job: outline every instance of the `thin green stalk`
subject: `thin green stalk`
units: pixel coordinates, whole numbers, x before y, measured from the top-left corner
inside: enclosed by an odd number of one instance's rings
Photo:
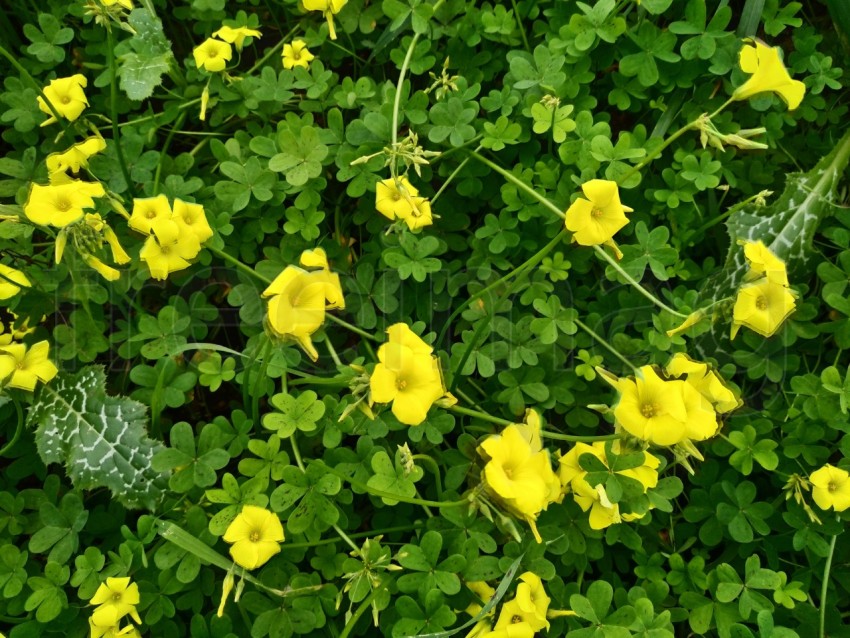
[[[334,527],[333,528],[343,541],[347,543],[352,549],[355,554],[359,556],[360,554],[360,549],[346,533],[338,526],[335,524],[331,526]]]
[[[737,211],[761,197],[766,197],[768,192],[762,191],[732,206],[721,214],[711,219],[701,226],[684,237],[682,241],[682,246],[687,246],[690,241],[715,225],[719,223]]]
[[[475,151],[471,151],[470,155],[479,161],[488,166],[500,174],[508,181],[512,183],[529,195],[533,197],[555,214],[563,219],[566,215],[563,211],[547,198],[537,192],[514,175],[514,174],[488,159]]]
[[[436,193],[431,199],[431,206],[435,203],[448,186],[468,162],[470,158],[467,157],[460,163],[444,182]],[[476,150],[480,150],[481,146],[479,146]]]
[[[302,472],[306,472],[306,468],[305,468],[297,442],[293,433],[289,438],[293,452],[294,457],[297,465]]]
[[[376,336],[366,332],[356,326],[345,321],[334,315],[326,314],[325,317],[335,323],[348,329],[348,330],[377,343],[381,343],[384,341]]]
[[[367,531],[348,535],[349,539],[368,538],[372,538],[390,533],[411,531],[419,529],[425,526],[425,522],[421,521],[411,525],[399,526]],[[296,543],[291,543],[287,541],[282,549],[303,549],[330,544],[336,543],[340,540],[336,538],[327,538],[316,541]]]
[[[332,344],[328,335],[326,333],[325,338],[325,343],[329,353],[336,366],[340,367],[343,365],[335,349]]]
[[[548,431],[541,431],[541,437],[546,438],[570,442],[580,442],[591,443],[601,441],[616,440],[622,437],[616,434],[591,436],[573,435],[569,435]]]
[[[470,342],[466,344],[464,352],[459,363],[452,372],[452,379],[451,390],[453,391],[460,379],[459,374],[472,352],[485,328],[492,322],[493,313],[492,308],[487,319],[481,321],[476,329]],[[567,232],[565,228],[540,250],[509,274],[524,274],[529,271],[547,255],[565,236]],[[516,286],[522,281],[518,275],[502,296],[507,298],[513,293]],[[444,327],[442,333],[458,313],[462,306],[452,314]],[[491,287],[487,287],[478,294],[483,294]],[[438,344],[443,343],[438,340]]]
[[[373,590],[368,597],[365,598],[345,625],[338,638],[347,638],[352,631],[359,620],[365,612],[373,603],[381,591],[385,589],[393,579],[389,576],[384,578]]]
[[[421,505],[435,507],[457,507],[470,504],[468,499],[462,499],[455,501],[434,501],[425,499],[415,498],[389,492],[371,487],[359,481],[348,476],[342,472],[325,464],[322,460],[318,460],[313,461],[321,467],[324,471],[331,473],[358,489],[369,494],[377,497],[384,498],[415,505]]]
[[[456,405],[446,408],[446,409],[457,414],[461,414],[496,424],[506,426],[513,424],[514,422],[509,420],[494,416],[488,413],[474,410]]]
[[[441,475],[440,469],[438,463],[431,457],[425,454],[416,454],[411,457],[415,461],[419,460],[429,467],[435,477],[436,486],[438,497],[442,499],[442,492],[443,494]]]
[[[630,369],[637,372],[637,368],[606,340],[600,336],[589,327],[578,319],[575,318],[573,322],[601,345],[607,349]]]
[[[819,627],[818,638],[825,638],[825,631],[826,613],[829,584],[829,578],[838,534],[831,537],[828,553],[824,567],[819,605]]]
[[[37,92],[42,99],[65,133],[67,133],[68,128],[63,116],[57,110],[50,100],[47,97],[43,91],[41,86],[23,66],[18,62],[16,57],[13,56],[0,44],[0,54],[8,60],[12,65],[32,86]]]
[[[270,356],[270,352],[273,345],[272,340],[268,339],[261,353],[261,362],[258,374],[254,381],[251,394],[252,403],[251,406],[251,412],[253,423],[260,424],[259,406],[260,394],[260,384],[266,373],[268,367]]]
[[[688,315],[680,313],[667,305],[646,289],[632,277],[599,245],[593,245],[595,252],[611,265],[629,284],[655,305],[664,310],[680,318],[684,319],[688,318]]]
[[[121,170],[127,184],[128,190],[131,196],[135,196],[135,189],[129,173],[120,139],[120,134],[118,126],[117,95],[117,64],[114,52],[114,37],[112,33],[111,26],[107,25],[106,29],[107,39],[107,47],[108,65],[110,68],[110,111],[113,139],[116,148],[116,152]]]
[[[119,128],[126,126],[132,126],[156,119],[163,113],[157,113],[133,120],[129,120],[118,124]],[[187,109],[201,102],[201,97],[195,98],[177,106],[177,110],[182,110]]]
[[[524,47],[529,53],[532,51],[528,41],[524,26],[522,17],[521,16],[517,5],[516,0],[511,0],[512,7],[514,12],[516,22],[521,35]]]
[[[158,153],[160,153],[155,173],[153,185],[152,196],[158,195],[159,189],[159,185],[162,168],[167,151],[174,136],[179,128],[185,120],[188,112],[183,110],[178,117],[175,127],[171,129],[167,136],[163,146]],[[113,122],[113,133],[115,136],[116,133]]]
[[[401,95],[405,76],[411,60],[415,48],[421,33],[415,33],[409,45],[401,68],[394,98],[392,125],[392,148],[394,151],[398,143],[398,129]],[[438,0],[433,7],[432,14],[435,14],[442,5],[445,0]],[[395,166],[393,162],[391,166],[391,172],[395,177]]]
[[[2,457],[16,444],[19,439],[24,427],[24,417],[22,408],[19,401],[13,401],[16,412],[17,420],[17,424],[15,432],[11,439],[0,450],[0,457]]]

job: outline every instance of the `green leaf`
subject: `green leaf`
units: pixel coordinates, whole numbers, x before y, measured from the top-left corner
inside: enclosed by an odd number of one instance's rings
[[[278,145],[281,151],[269,160],[269,169],[276,172],[281,172],[285,174],[287,182],[294,186],[304,186],[310,179],[318,177],[322,172],[322,162],[328,155],[328,147],[321,143],[317,129],[310,126],[303,126],[297,136],[287,128],[281,129],[278,134]]]
[[[111,397],[106,394],[106,379],[102,366],[89,366],[75,374],[60,374],[48,385],[44,386],[28,417],[28,426],[37,426],[35,438],[39,455],[45,464],[62,463],[75,486],[81,489],[108,487],[116,499],[128,508],[154,508],[161,497],[166,484],[166,475],[152,469],[151,460],[162,444],[148,438],[145,428],[145,406],[126,397]]]
[[[312,432],[318,427],[317,423],[325,413],[325,405],[318,397],[316,393],[310,390],[302,393],[296,397],[286,394],[277,394],[272,397],[271,404],[279,411],[265,415],[262,421],[265,428],[276,431],[279,437],[289,437],[297,431]]]
[[[162,75],[168,72],[173,56],[170,43],[164,35],[161,21],[145,8],[133,9],[126,20],[135,31],[135,35],[126,42],[120,43],[116,49],[116,54],[120,62],[118,69],[119,86],[131,100],[144,100],[151,96],[154,89],[162,83]]]

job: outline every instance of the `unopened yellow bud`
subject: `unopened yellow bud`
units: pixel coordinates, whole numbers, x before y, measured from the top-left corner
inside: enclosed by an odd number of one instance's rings
[[[235,579],[231,570],[226,575],[223,582],[221,600],[217,612],[217,617],[221,618],[223,615],[227,600],[234,586]]]

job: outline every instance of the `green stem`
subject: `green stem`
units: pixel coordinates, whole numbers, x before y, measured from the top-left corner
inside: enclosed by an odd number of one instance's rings
[[[829,585],[829,579],[838,533],[831,538],[828,553],[824,567],[819,606],[819,627],[818,638],[825,638],[825,627],[827,600]]]
[[[352,549],[354,553],[358,556],[360,555],[360,550],[356,544],[353,541],[337,524],[332,525],[333,528],[343,541],[347,543]]]
[[[352,631],[359,620],[365,612],[373,603],[381,591],[385,589],[393,579],[390,577],[386,577],[375,587],[369,596],[365,598],[346,624],[338,638],[347,638]]]
[[[0,55],[6,58],[19,73],[23,77],[28,80],[31,85],[42,99],[65,133],[67,133],[68,127],[63,117],[57,110],[50,100],[47,97],[43,91],[41,86],[23,66],[0,44]]]
[[[622,438],[616,434],[591,436],[569,435],[548,431],[541,431],[541,437],[546,438],[570,442],[580,442],[591,443],[601,441],[616,440]]]
[[[511,425],[515,422],[509,420],[494,416],[488,413],[474,410],[456,405],[446,408],[446,409],[457,414],[461,414],[496,424],[507,426]]]
[[[253,421],[256,425],[260,423],[259,407],[260,393],[260,384],[267,370],[269,362],[269,355],[273,344],[271,339],[268,339],[262,351],[260,360],[261,362],[259,372],[254,381],[251,394],[252,403],[251,406],[251,412]]]
[[[420,505],[436,507],[457,507],[470,504],[468,499],[462,499],[455,501],[434,501],[425,499],[415,498],[389,492],[371,487],[359,481],[348,476],[335,468],[330,467],[320,460],[313,461],[322,469],[340,478],[354,487],[362,491],[377,497],[384,498],[415,505]]]
[[[301,471],[306,473],[306,471],[301,455],[300,451],[295,438],[294,434],[289,437],[294,456],[297,465]]]
[[[348,330],[377,343],[381,343],[384,341],[376,336],[368,333],[357,327],[345,321],[334,315],[326,314],[325,317],[335,323],[346,328]]]
[[[337,353],[330,340],[329,335],[325,334],[325,343],[329,353],[336,366],[340,367],[343,365]]]
[[[442,499],[442,493],[443,493],[440,469],[437,462],[431,457],[425,454],[416,454],[411,457],[414,461],[418,460],[421,461],[431,469],[435,477],[436,486],[438,497]]]
[[[18,401],[13,401],[15,407],[17,419],[17,426],[14,434],[7,444],[0,449],[0,457],[2,457],[16,444],[19,439],[24,427],[24,417],[22,407]]]
[[[464,167],[468,162],[470,158],[468,156],[460,163],[448,177],[444,182],[436,193],[431,199],[431,206],[435,203],[451,182]],[[476,151],[480,149],[480,145],[476,150]]]
[[[404,79],[412,57],[415,48],[421,33],[415,33],[409,45],[401,68],[394,98],[392,125],[392,149],[395,150],[398,143],[398,134],[399,116],[401,96]],[[441,7],[445,0],[438,0],[432,8],[432,16]],[[394,177],[396,171],[394,161],[391,167],[391,171]]]
[[[768,191],[762,191],[732,206],[724,212],[708,221],[697,229],[685,236],[681,243],[683,246],[687,246],[690,241],[715,225],[719,223],[737,211],[761,197],[767,197]]]
[[[632,277],[599,245],[593,245],[595,252],[611,265],[629,284],[655,305],[664,310],[674,315],[683,319],[688,318],[688,315],[680,313],[667,305],[646,289]]]
[[[106,26],[107,41],[107,46],[108,64],[110,68],[110,113],[113,138],[120,167],[126,182],[129,193],[131,197],[135,197],[135,189],[128,170],[121,143],[118,125],[117,96],[117,65],[114,53],[114,39],[110,24]]]
[[[347,535],[351,539],[366,538],[379,536],[391,533],[411,531],[422,528],[426,524],[423,520],[419,522],[411,525],[392,527]],[[304,549],[323,545],[336,543],[340,540],[334,537],[311,542],[294,543],[286,542],[282,549]]]
[[[293,386],[304,385],[318,385],[341,386],[347,386],[350,380],[351,379],[343,377],[335,377],[325,378],[308,375],[301,378],[292,380],[288,383]]]
[[[182,111],[178,117],[175,127],[171,129],[167,136],[163,146],[160,150],[160,154],[155,173],[153,185],[152,196],[157,196],[159,189],[159,185],[164,158],[166,157],[167,150],[174,136],[179,128],[185,120],[187,115],[187,111]],[[115,128],[113,128],[113,135],[117,134]],[[113,122],[113,127],[115,126]]]
[[[529,53],[532,52],[528,41],[523,23],[523,20],[515,0],[511,0],[512,7],[515,15],[515,19],[523,41],[524,47]]]
[[[508,181],[512,183],[530,196],[536,199],[556,215],[565,219],[565,213],[547,198],[541,195],[510,172],[475,151],[471,151],[470,155],[479,161],[488,166],[500,174]]]
[[[146,116],[133,120],[129,120],[118,124],[119,128],[126,126],[131,126],[153,120],[154,120],[163,113],[157,113],[155,114]],[[178,110],[182,110],[187,109],[201,102],[201,98],[195,98],[175,107]]]
[[[607,349],[630,369],[637,372],[637,368],[606,340],[600,336],[589,327],[578,319],[575,318],[573,322],[595,340]]]
[[[546,256],[567,234],[566,228],[560,232],[540,250],[522,264],[493,284],[477,294],[481,296],[498,284],[514,275],[524,274],[530,270]],[[452,372],[452,379],[451,390],[453,391],[460,379],[459,374],[472,352],[485,328],[491,323],[495,308],[491,308],[487,318],[481,320],[470,342],[466,344],[464,352],[459,363]],[[456,309],[444,326],[436,343],[441,344],[447,328],[462,309],[477,297],[473,296],[467,302]],[[521,279],[517,277],[503,294],[503,298],[507,298],[513,293],[516,286],[520,283]]]

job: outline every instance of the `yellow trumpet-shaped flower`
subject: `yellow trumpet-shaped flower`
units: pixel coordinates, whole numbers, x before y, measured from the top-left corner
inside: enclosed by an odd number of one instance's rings
[[[205,215],[204,207],[201,204],[185,202],[179,199],[175,199],[173,207],[172,219],[177,225],[181,234],[185,233],[194,235],[200,244],[213,237],[213,232]]]
[[[521,582],[517,586],[515,599],[522,613],[523,621],[528,622],[535,631],[539,631],[549,628],[550,624],[547,619],[547,613],[551,600],[544,588],[541,578],[529,570],[518,577]]]
[[[237,51],[241,51],[244,45],[244,40],[248,37],[254,37],[259,38],[263,34],[258,30],[249,28],[244,26],[235,28],[223,25],[219,30],[213,33],[213,36],[233,45],[236,47]]]
[[[160,280],[165,280],[169,274],[188,268],[191,264],[184,255],[188,255],[191,259],[196,253],[194,247],[197,242],[185,236],[169,244],[163,244],[153,235],[146,240],[140,252],[140,259],[145,262],[149,269],[151,277]]]
[[[827,464],[811,474],[809,479],[813,487],[812,494],[816,504],[823,510],[833,508],[837,513],[850,508],[850,473],[840,468]]]
[[[651,366],[642,366],[633,379],[618,379],[617,386],[621,396],[614,410],[615,419],[628,432],[634,436],[657,445],[672,445],[685,438],[689,413],[683,396],[685,383],[681,381],[668,381],[661,379]]]
[[[749,278],[752,279],[762,276],[766,276],[769,281],[785,286],[789,286],[785,262],[779,258],[761,241],[753,242],[745,241],[743,243],[745,256],[750,265],[750,273]]]
[[[30,287],[31,283],[24,273],[19,270],[3,264],[0,264],[0,293],[0,300],[9,299],[18,293],[22,287]]]
[[[131,582],[130,577],[110,577],[100,586],[90,601],[91,604],[99,606],[92,613],[92,624],[99,627],[114,627],[125,615],[129,615],[138,623],[142,622],[136,610],[140,600],[138,585]]]
[[[280,543],[285,540],[283,527],[277,515],[270,511],[256,506],[246,505],[228,527],[223,537],[226,542],[231,543],[230,554],[236,564],[247,569],[254,569],[266,563],[271,557],[280,552]]]
[[[308,68],[310,63],[315,57],[307,48],[306,44],[303,40],[297,39],[289,43],[284,45],[282,53],[282,61],[284,69],[291,69],[295,67],[299,67]]]
[[[303,0],[304,9],[311,11],[322,11],[328,23],[329,30],[329,34],[332,40],[336,39],[336,34],[333,17],[336,14],[346,5],[348,0]]]
[[[108,7],[118,5],[129,11],[133,9],[133,5],[132,0],[100,0],[104,5]]]
[[[582,191],[587,199],[579,198],[566,210],[565,225],[573,234],[573,240],[582,245],[589,246],[610,243],[615,233],[629,223],[625,213],[632,212],[631,208],[621,205],[617,183],[609,180],[594,179],[582,185]]]
[[[780,49],[776,47],[770,47],[757,40],[750,40],[741,50],[739,56],[739,63],[742,70],[752,76],[734,91],[733,96],[734,100],[744,100],[764,92],[772,92],[780,96],[787,105],[789,110],[794,110],[800,105],[805,93],[805,86],[803,82],[791,78],[780,56]]]
[[[88,104],[84,89],[87,85],[87,79],[81,73],[68,77],[53,79],[43,90],[44,95],[59,115],[71,121],[78,119]],[[55,116],[43,98],[38,95],[37,100],[40,110],[50,116],[41,126],[49,125],[57,121]]]
[[[407,425],[418,425],[424,421],[432,404],[444,395],[446,391],[442,381],[442,377],[437,359],[429,355],[417,354],[408,348],[397,344],[384,344],[383,349],[383,360],[377,364],[370,378],[370,395],[372,401],[380,403],[392,403],[392,412],[399,421]]]
[[[536,620],[535,615],[524,611],[519,602],[516,598],[502,605],[498,619],[491,632],[487,634],[484,634],[484,638],[532,638],[536,632],[535,626],[528,619]]]
[[[0,384],[33,392],[38,381],[46,383],[55,377],[58,372],[56,365],[48,358],[50,344],[46,341],[41,341],[28,348],[23,344],[11,344],[0,347]]]
[[[38,184],[32,184],[24,210],[25,215],[33,222],[42,225],[49,225],[61,228],[77,221],[83,217],[86,209],[95,207],[94,198],[105,196],[105,191],[101,183],[90,183],[74,180],[66,183],[43,186]]]
[[[745,326],[765,337],[771,337],[795,309],[795,297],[787,287],[765,277],[754,283],[744,285],[739,289],[733,310],[733,322],[730,337],[734,338],[740,326]]]
[[[82,142],[74,145],[66,151],[49,155],[46,160],[46,164],[52,183],[58,177],[64,174],[69,170],[75,174],[82,168],[87,167],[89,158],[105,149],[107,145],[101,136],[92,136]]]
[[[726,383],[719,374],[706,363],[695,361],[683,353],[675,353],[665,367],[666,374],[671,377],[685,377],[686,382],[695,389],[712,404],[717,413],[725,414],[734,410],[741,406],[743,402],[740,398]]]
[[[406,176],[402,176],[396,179],[390,178],[380,181],[376,186],[376,209],[390,220],[403,219],[409,216],[414,206],[412,199],[417,196],[419,191],[410,183]]]
[[[198,69],[203,69],[212,73],[219,72],[224,70],[228,61],[232,59],[232,47],[227,43],[213,38],[209,38],[193,50],[193,56]]]

